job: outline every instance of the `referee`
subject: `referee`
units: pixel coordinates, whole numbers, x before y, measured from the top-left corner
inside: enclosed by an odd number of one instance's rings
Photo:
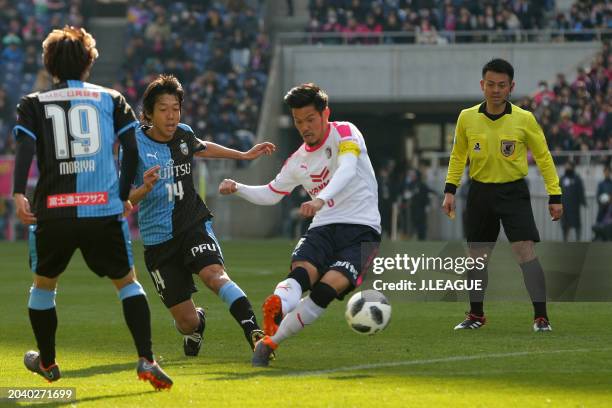
[[[469,176],[472,180],[467,199],[467,229],[466,234],[471,256],[489,256],[496,242],[500,229],[500,220],[522,270],[524,281],[534,307],[534,332],[552,331],[546,309],[545,277],[540,263],[535,254],[534,243],[540,241],[531,206],[529,190],[524,178],[528,173],[527,150],[530,150],[544,179],[549,198],[549,211],[553,221],[559,220],[563,212],[559,179],[542,130],[531,113],[512,104],[507,100],[515,85],[513,80],[514,70],[510,63],[502,59],[493,59],[483,67],[481,85],[485,101],[478,105],[461,111],[457,122],[455,138],[446,180],[443,210],[450,218],[454,217],[455,196],[468,158],[470,163]],[[457,325],[454,329],[477,329],[486,323],[483,306],[484,293],[488,279],[487,267],[482,270],[474,269],[468,272],[468,279],[482,280],[483,291],[470,291],[470,309],[464,321]]]

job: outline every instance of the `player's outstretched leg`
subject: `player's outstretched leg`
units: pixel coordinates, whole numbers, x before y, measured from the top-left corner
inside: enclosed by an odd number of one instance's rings
[[[59,380],[61,377],[61,373],[58,365],[55,363],[49,366],[45,367],[42,364],[39,353],[35,351],[28,351],[24,356],[24,363],[27,369],[32,372],[38,374],[50,383]]]
[[[219,296],[229,308],[231,314],[242,329],[245,337],[251,349],[254,349],[254,343],[261,337],[263,333],[258,325],[252,306],[245,293],[236,283],[230,280],[221,286],[218,293]]]
[[[144,290],[140,284],[135,280],[134,273],[130,272],[127,276],[119,280],[113,280],[113,282],[119,290],[118,295],[122,302],[124,318],[133,338],[138,353],[139,359],[137,366],[137,374],[139,379],[149,381],[156,390],[163,389],[168,389],[173,385],[170,379],[159,366],[154,359],[152,349],[150,311]]]
[[[276,333],[284,315],[283,313],[282,302],[280,296],[275,293],[267,297],[264,302],[262,306],[263,318],[263,325],[265,334],[270,336]],[[278,291],[278,285],[277,288]]]
[[[169,307],[170,312],[174,318],[174,324],[177,330],[183,337],[183,348],[185,356],[197,356],[203,344],[204,339],[203,335],[206,327],[206,316],[203,308],[196,308],[192,300],[188,299],[177,304]]]
[[[262,309],[263,313],[263,324],[265,334],[271,336],[275,334],[284,315],[290,313],[298,304],[303,292],[310,289],[310,279],[307,270],[301,266],[295,266],[285,280],[278,283],[275,289],[274,294],[269,296],[264,302]]]
[[[28,306],[29,317],[36,340],[38,348],[41,352],[28,351],[24,357],[24,363],[29,370],[42,376],[48,381],[55,381],[59,378],[60,372],[55,361],[55,337],[57,326],[57,317],[55,305],[55,301],[56,291],[44,289],[32,285]],[[49,286],[55,286],[54,282],[49,282]]]
[[[172,387],[173,383],[169,376],[165,373],[156,361],[147,359],[143,357],[141,357],[138,362],[137,367],[137,373],[139,380],[148,381],[156,390],[169,389]]]
[[[203,335],[205,328],[206,322],[206,318],[204,309],[199,307],[195,309],[199,319],[199,326],[193,333],[184,335],[183,340],[184,354],[187,356],[197,356],[200,350],[203,343]]]
[[[337,291],[327,283],[323,282],[318,282],[314,286],[309,296],[303,298],[294,310],[290,313],[286,315],[279,326],[278,331],[272,336],[267,336],[257,343],[252,360],[252,365],[258,367],[264,367],[269,365],[270,356],[282,341],[298,333],[307,325],[311,324],[320,317],[331,302],[337,295]]]
[[[259,326],[251,304],[243,290],[234,282],[229,277],[221,264],[212,264],[203,268],[198,274],[207,287],[219,296],[228,307],[231,314],[243,331],[246,340],[253,351],[255,341],[260,338],[262,333]]]

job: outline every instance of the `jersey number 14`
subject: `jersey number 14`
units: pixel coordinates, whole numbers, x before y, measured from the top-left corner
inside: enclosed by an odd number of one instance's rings
[[[169,202],[173,202],[174,201],[174,197],[178,197],[179,200],[182,200],[184,193],[183,185],[181,180],[177,181],[179,182],[173,183],[166,183],[165,186],[167,190],[168,194],[168,198]]]

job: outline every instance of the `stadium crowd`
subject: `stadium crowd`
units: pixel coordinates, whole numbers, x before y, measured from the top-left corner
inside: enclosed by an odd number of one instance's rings
[[[594,59],[588,68],[578,67],[574,81],[568,81],[563,73],[557,74],[555,82],[550,86],[546,81],[541,81],[538,90],[530,97],[524,99],[520,102],[520,106],[534,112],[547,137],[548,144],[551,151],[594,150],[607,150],[612,149],[612,89],[609,85],[612,80],[612,57],[609,43],[605,43],[601,51]]]
[[[131,1],[127,14],[129,20],[124,63],[114,87],[124,93],[135,110],[139,111],[140,98],[149,80],[160,72],[172,73],[180,79],[187,95],[183,106],[183,121],[190,124],[200,136],[241,150],[249,149],[253,143],[268,72],[271,49],[269,38],[264,31],[259,2],[229,1],[226,6],[205,2],[192,1],[179,3],[162,0]],[[39,50],[40,44],[52,27],[60,27],[66,24],[81,26],[86,25],[86,14],[80,0],[49,0],[45,2],[33,1],[0,0],[0,154],[11,153],[14,149],[10,132],[14,124],[15,105],[21,95],[49,87],[49,79],[43,68]]]
[[[123,92],[132,106],[138,110],[140,98],[150,80],[161,72],[175,75],[181,82],[185,90],[185,99],[182,111],[182,121],[189,124],[199,137],[241,150],[247,150],[253,145],[264,91],[267,79],[271,50],[269,38],[264,31],[260,8],[257,2],[232,1],[223,6],[219,3],[190,1],[179,3],[160,0],[131,1],[128,11],[129,30],[125,58],[121,72],[123,80],[114,87]]]
[[[571,33],[563,37],[567,40],[591,40],[593,36],[580,34],[584,29],[612,27],[612,9],[606,0],[579,0],[566,12],[555,13],[555,0],[534,1],[520,0],[380,0],[376,1],[356,0],[309,0],[310,21],[305,30],[309,33],[324,33],[337,35],[309,38],[310,42],[332,44],[337,43],[360,44],[396,43],[418,43],[431,44],[452,42],[513,41],[513,35],[507,35],[507,31],[539,29],[549,28],[566,30]],[[473,31],[481,32],[492,31],[503,31],[506,33],[493,36],[479,34],[467,35],[462,34]],[[407,34],[402,36],[383,35],[383,32],[402,32]],[[463,35],[455,35],[459,32]]]
[[[0,0],[0,154],[12,151],[12,139],[9,134],[14,124],[14,118],[15,106],[20,96],[29,92],[33,89],[41,89],[49,85],[48,78],[43,68],[40,53],[40,44],[50,29],[68,24],[78,26],[84,25],[86,21],[87,9],[80,0],[49,0],[45,1],[25,0]]]

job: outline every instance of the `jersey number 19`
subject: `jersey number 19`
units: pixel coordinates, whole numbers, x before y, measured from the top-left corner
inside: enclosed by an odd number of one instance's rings
[[[71,107],[68,111],[68,127],[66,123],[66,116],[63,108],[55,104],[45,105],[45,114],[47,118],[52,120],[55,149],[55,155],[58,160],[70,158],[68,131],[74,140],[71,142],[72,157],[89,156],[96,154],[100,148],[99,115],[95,107],[85,104],[78,104]]]

